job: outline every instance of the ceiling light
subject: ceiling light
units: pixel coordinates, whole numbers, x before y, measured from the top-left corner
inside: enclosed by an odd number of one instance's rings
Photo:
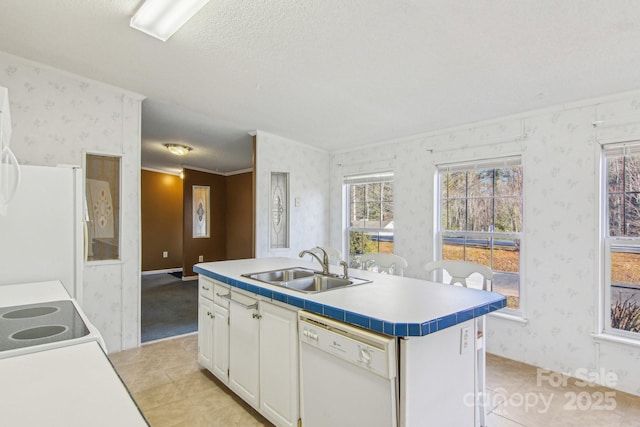
[[[187,146],[178,144],[165,144],[165,147],[173,154],[179,156],[183,156],[193,149]]]
[[[130,24],[131,27],[163,41],[165,41],[169,38],[204,6],[210,0],[146,0],[136,13],[131,19]]]

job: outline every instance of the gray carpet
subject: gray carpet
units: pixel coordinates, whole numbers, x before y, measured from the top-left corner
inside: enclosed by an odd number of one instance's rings
[[[142,343],[198,331],[197,330],[198,298],[197,280],[183,281],[170,274],[142,275],[141,310],[141,323]]]

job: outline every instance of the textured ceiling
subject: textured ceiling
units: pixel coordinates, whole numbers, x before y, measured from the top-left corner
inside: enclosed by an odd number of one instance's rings
[[[156,150],[167,138],[179,139],[197,148],[184,162],[202,168],[224,172],[250,167],[250,131],[260,129],[329,150],[336,150],[612,93],[640,89],[640,2],[636,0],[325,0],[282,0],[260,1],[212,0],[165,44],[130,28],[127,23],[142,1],[126,0],[0,0],[0,50],[122,87],[147,96],[143,110],[143,163],[153,160],[156,168],[166,161]]]

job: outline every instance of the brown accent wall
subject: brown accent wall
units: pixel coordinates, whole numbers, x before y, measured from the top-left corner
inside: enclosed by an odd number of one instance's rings
[[[182,268],[183,248],[183,211],[182,207],[183,191],[183,181],[177,176],[142,170],[141,175],[141,199],[142,271]],[[162,258],[163,251],[168,251],[168,258]]]
[[[239,259],[252,258],[253,252],[253,172],[227,176],[227,238],[226,255],[227,259]]]
[[[203,256],[203,262],[226,260],[226,222],[227,204],[226,177],[184,168],[183,193],[184,198],[183,211],[184,218],[183,235],[183,245],[184,249],[183,260],[183,276],[194,276],[193,266],[199,262],[199,256]],[[211,226],[209,238],[193,238],[192,185],[210,186],[210,222]]]

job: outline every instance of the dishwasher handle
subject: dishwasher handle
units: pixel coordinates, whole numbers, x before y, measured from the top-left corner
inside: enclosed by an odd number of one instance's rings
[[[304,328],[302,332],[303,336],[307,337],[308,338],[317,341],[319,340],[318,334],[315,333],[308,329]]]

